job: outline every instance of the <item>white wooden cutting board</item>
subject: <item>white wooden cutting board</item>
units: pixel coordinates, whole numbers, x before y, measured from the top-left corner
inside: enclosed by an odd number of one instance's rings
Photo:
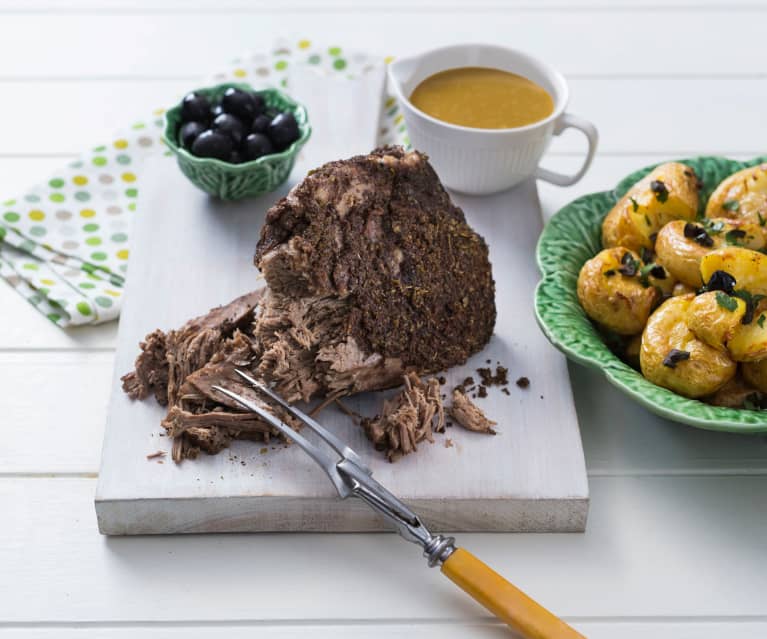
[[[296,96],[308,105],[315,132],[291,178],[278,193],[239,203],[218,203],[190,185],[168,158],[152,161],[151,184],[144,188],[133,230],[130,271],[121,320],[112,393],[95,504],[102,534],[136,534],[265,531],[371,531],[387,529],[383,521],[358,500],[339,501],[324,474],[299,448],[236,441],[229,451],[176,465],[170,459],[171,441],[160,434],[164,410],[152,400],[133,402],[121,391],[119,377],[132,369],[140,339],[154,328],[170,329],[263,283],[251,260],[266,210],[315,164],[369,149],[375,137],[376,79],[370,77],[371,104],[357,106],[347,114],[328,108],[334,91],[349,93],[348,83],[310,89]],[[436,531],[583,531],[588,509],[588,486],[581,443],[565,359],[550,346],[537,327],[533,312],[533,290],[538,278],[533,252],[542,224],[536,188],[532,180],[507,193],[489,197],[454,196],[474,228],[488,240],[497,288],[498,321],[490,344],[461,367],[446,372],[448,390],[491,360],[509,368],[509,396],[494,388],[478,404],[499,424],[497,437],[468,432],[456,426],[392,465],[371,447],[361,430],[334,408],[325,409],[320,419],[350,443],[373,469],[376,478],[415,508]],[[371,416],[380,409],[382,393],[347,399],[350,408]],[[347,120],[341,131],[321,126],[324,118]],[[146,457],[160,449],[169,452],[162,464]],[[522,375],[532,380],[529,388],[522,390],[512,382]]]

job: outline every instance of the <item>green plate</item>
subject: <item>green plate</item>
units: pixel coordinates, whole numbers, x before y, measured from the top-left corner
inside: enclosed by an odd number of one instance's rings
[[[609,382],[653,412],[671,420],[710,430],[746,433],[767,432],[767,412],[711,406],[700,401],[688,399],[650,382],[611,352],[579,304],[576,291],[577,278],[582,265],[601,250],[601,226],[603,218],[630,186],[650,172],[655,165],[638,170],[622,180],[614,190],[585,195],[575,200],[556,213],[542,233],[537,248],[537,260],[542,276],[535,293],[535,310],[539,325],[551,343],[573,361],[601,370]],[[692,167],[704,183],[700,201],[704,204],[716,186],[733,172],[767,161],[767,157],[741,162],[719,157],[698,157],[679,161]]]

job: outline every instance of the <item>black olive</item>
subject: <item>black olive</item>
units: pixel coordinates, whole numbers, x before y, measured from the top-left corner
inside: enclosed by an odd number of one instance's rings
[[[205,125],[198,122],[191,121],[184,124],[179,128],[178,140],[182,147],[188,150],[191,149],[193,143],[198,136],[206,129]]]
[[[221,101],[221,105],[224,111],[235,116],[249,126],[257,113],[255,97],[251,93],[235,88],[228,88],[224,94]]]
[[[225,112],[221,104],[216,104],[211,110],[211,118],[214,119]]]
[[[297,121],[291,112],[285,112],[277,115],[271,122],[268,129],[268,135],[277,150],[283,150],[289,146],[300,137],[300,133]]]
[[[228,135],[210,130],[206,130],[200,134],[194,142],[191,150],[194,155],[205,158],[215,158],[226,162],[229,158],[233,149],[233,144],[231,139]]]
[[[678,349],[671,349],[668,354],[663,361],[663,365],[670,368],[676,368],[677,363],[686,360],[690,360],[690,352]]]
[[[695,242],[704,247],[712,247],[714,243],[712,239],[703,227],[687,222],[684,227],[684,235],[686,238],[693,239]]]
[[[271,117],[267,115],[262,113],[255,117],[252,127],[252,132],[266,134],[268,130],[269,125],[272,119]]]
[[[274,152],[274,148],[272,142],[266,135],[258,133],[253,133],[248,135],[244,144],[244,153],[247,160],[254,160],[260,157]]]
[[[240,151],[235,149],[231,154],[228,161],[233,164],[239,164],[245,161],[244,155]]]
[[[736,279],[731,275],[725,271],[721,270],[717,270],[713,272],[706,285],[706,289],[709,291],[723,291],[729,295],[733,294],[736,283]]]
[[[232,140],[234,146],[239,146],[244,138],[246,131],[245,125],[235,116],[227,113],[222,113],[213,120],[212,130],[228,135]]]
[[[208,98],[202,94],[193,92],[186,95],[181,102],[181,117],[184,122],[196,121],[199,122],[205,122],[209,117],[210,105]]]
[[[252,93],[253,100],[255,108],[255,113],[256,115],[260,114],[264,112],[266,108],[266,104],[264,99],[262,95],[258,93]]]

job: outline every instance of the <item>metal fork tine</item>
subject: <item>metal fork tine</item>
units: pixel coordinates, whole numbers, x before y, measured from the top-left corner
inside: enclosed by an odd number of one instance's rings
[[[213,390],[222,393],[257,415],[280,432],[286,437],[292,440],[314,460],[325,472],[329,477],[342,498],[351,495],[351,490],[339,473],[337,467],[338,460],[332,458],[284,422],[257,404],[234,392],[219,386],[212,386]]]
[[[290,414],[310,428],[340,455],[356,464],[362,470],[369,475],[372,475],[372,470],[365,465],[357,453],[335,435],[311,417],[288,403],[270,388],[239,369],[234,370],[241,378],[276,402]]]

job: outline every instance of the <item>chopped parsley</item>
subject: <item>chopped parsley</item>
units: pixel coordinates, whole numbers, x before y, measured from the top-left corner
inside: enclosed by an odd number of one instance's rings
[[[655,193],[656,198],[660,203],[664,203],[668,200],[669,192],[668,188],[665,183],[661,180],[653,180],[650,185],[651,190]]]
[[[763,227],[767,224],[767,218],[764,217],[761,213],[762,212],[757,212],[759,224],[762,228]]]
[[[644,218],[645,222],[648,227],[651,227],[652,225],[651,221],[648,215],[646,214],[645,213]]]
[[[632,204],[632,208],[633,212],[637,211],[639,207],[639,205],[635,198],[630,196],[629,199],[630,200]]]
[[[733,312],[737,310],[738,304],[736,299],[721,291],[716,291],[716,301],[719,306],[729,311],[729,312]]]
[[[739,210],[740,205],[738,200],[732,199],[725,201],[722,206],[724,210],[731,211],[735,211]]]
[[[650,285],[649,278],[651,276],[660,280],[666,279],[667,275],[665,269],[660,265],[651,262],[642,267],[639,273],[639,279],[641,284],[646,288]]]
[[[663,365],[670,368],[676,368],[677,363],[690,359],[690,352],[678,349],[671,349],[668,354],[663,361]]]
[[[716,235],[722,232],[724,227],[724,223],[720,220],[714,222],[707,220],[703,222],[707,232],[711,235]]]
[[[766,317],[764,313],[762,313],[759,318],[758,317],[757,323],[760,328],[764,328],[765,321]]]

